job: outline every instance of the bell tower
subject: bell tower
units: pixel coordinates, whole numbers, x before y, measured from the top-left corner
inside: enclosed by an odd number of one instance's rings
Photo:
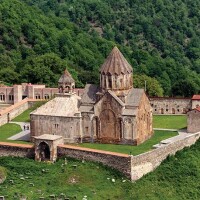
[[[73,93],[74,91],[75,86],[75,82],[71,75],[68,71],[69,70],[65,69],[64,73],[63,73],[58,82],[58,85],[59,93]]]

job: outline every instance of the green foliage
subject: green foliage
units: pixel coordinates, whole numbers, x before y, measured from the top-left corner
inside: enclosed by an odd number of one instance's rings
[[[185,115],[154,115],[153,118],[153,127],[156,128],[174,129],[181,129],[186,128],[187,124],[187,116]]]
[[[83,162],[67,158],[68,164],[61,167],[64,162],[63,158],[54,164],[43,163],[39,163],[32,160],[23,158],[3,157],[0,158],[0,165],[7,169],[8,176],[5,182],[0,185],[0,193],[6,196],[8,200],[18,199],[23,195],[31,199],[38,199],[42,196],[49,199],[49,195],[55,194],[59,198],[62,192],[66,198],[73,199],[82,199],[86,195],[88,199],[93,199],[98,200],[107,199],[114,200],[119,199],[130,200],[135,199],[142,200],[151,199],[149,200],[188,199],[198,200],[200,196],[199,184],[200,174],[200,140],[196,144],[179,152],[174,156],[168,157],[156,170],[137,181],[133,183],[126,179],[114,170],[108,167],[104,167],[99,164],[85,161],[84,164]],[[115,179],[115,183],[111,182],[113,177]],[[13,179],[13,185],[8,181]],[[77,165],[77,169],[74,169],[73,165]],[[75,182],[71,183],[74,178]],[[34,186],[30,184],[32,182]]]
[[[81,144],[80,146],[86,147],[88,148],[104,150],[113,152],[117,152],[122,153],[136,155],[149,151],[151,148],[152,150],[153,145],[157,144],[161,141],[177,135],[177,132],[165,131],[155,131],[154,135],[148,140],[141,144],[137,146],[128,145],[124,145],[106,144],[86,143]]]
[[[188,1],[180,0],[176,1],[168,0],[143,1],[137,0],[118,0],[117,2],[112,0],[81,0],[74,1],[70,0],[25,0],[21,1],[17,0],[2,0],[0,4],[0,52],[4,58],[0,68],[0,79],[7,82],[16,83],[23,81],[28,81],[34,83],[44,83],[50,86],[56,86],[60,71],[64,68],[64,65],[73,71],[73,75],[77,82],[77,87],[82,87],[86,82],[91,83],[98,83],[98,70],[106,56],[116,43],[124,55],[133,67],[136,74],[143,74],[156,79],[164,90],[163,94],[167,96],[191,96],[192,94],[200,92],[200,66],[199,62],[200,58],[200,33],[198,27],[200,20],[198,9],[200,3],[198,0]],[[55,73],[49,57],[50,55],[58,61],[56,73]],[[8,73],[5,72],[5,67],[10,69]],[[43,62],[46,58],[44,57],[48,57],[48,62]],[[59,56],[60,60],[54,57]]]
[[[146,91],[149,96],[163,96],[163,90],[161,86],[158,81],[154,78],[149,77],[145,75],[134,75],[133,80],[134,84],[133,84],[135,88],[144,88],[144,90],[146,86]]]
[[[6,168],[0,166],[0,183],[3,183],[5,181],[7,174],[7,172]]]
[[[43,104],[47,102],[45,101],[42,101],[34,103],[34,105],[30,108],[26,110],[21,114],[14,118],[12,121],[17,122],[30,122],[30,113],[35,110],[39,107],[43,105]]]

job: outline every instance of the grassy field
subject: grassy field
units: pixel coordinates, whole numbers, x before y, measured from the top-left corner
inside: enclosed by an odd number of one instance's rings
[[[162,140],[166,139],[170,137],[176,136],[178,134],[177,132],[165,131],[155,131],[154,135],[148,140],[141,144],[137,146],[125,145],[106,144],[88,143],[80,144],[80,146],[90,148],[103,150],[117,152],[128,154],[137,155],[145,152],[151,149],[153,145],[158,143]]]
[[[18,116],[11,121],[22,122],[30,122],[30,113],[45,103],[46,103],[46,101],[42,101],[40,102],[36,102],[33,107],[32,107],[28,109]]]
[[[31,143],[23,141],[15,140],[8,140],[6,139],[22,131],[21,127],[18,124],[8,123],[7,124],[0,126],[0,142],[5,142],[18,143],[27,144],[31,144]]]
[[[7,143],[7,138],[8,138],[22,131],[21,127],[19,125],[10,123],[11,124],[6,124],[2,126],[0,126],[0,141],[2,142],[6,141]]]
[[[51,199],[50,195],[67,197],[71,200],[82,200],[85,195],[87,200],[140,200],[189,200],[200,200],[200,194],[200,141],[195,144],[195,145],[180,152],[164,161],[155,171],[147,175],[135,183],[132,183],[114,170],[108,168],[96,163],[75,161],[75,160],[68,159],[68,164],[64,166],[64,160],[60,159],[56,164],[40,163],[28,159],[3,157],[0,158],[0,166],[7,168],[7,178],[5,182],[0,185],[0,195],[6,195],[6,200],[17,200],[21,197],[28,197],[28,199],[38,199],[41,197],[45,197],[45,199]],[[78,166],[75,170],[74,166]]]
[[[179,129],[186,128],[187,124],[187,116],[185,115],[154,115],[153,118],[153,126],[154,128],[158,128],[175,129]]]

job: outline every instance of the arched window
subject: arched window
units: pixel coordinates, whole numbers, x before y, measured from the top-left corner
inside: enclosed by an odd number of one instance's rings
[[[48,100],[49,99],[49,95],[47,94],[44,95],[45,100]]]
[[[108,88],[112,88],[112,76],[108,76]]]
[[[40,99],[40,97],[41,99],[40,94],[36,94],[35,97],[35,99]]]
[[[0,101],[4,102],[5,100],[5,94],[4,93],[0,93]]]

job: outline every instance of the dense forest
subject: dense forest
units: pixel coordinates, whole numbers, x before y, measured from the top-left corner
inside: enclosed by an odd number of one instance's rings
[[[10,83],[26,82],[39,83],[44,83],[50,86],[55,86],[59,77],[66,66],[76,80],[78,87],[82,87],[87,82],[94,83],[98,83],[99,68],[114,45],[117,45],[134,69],[134,83],[136,87],[144,87],[144,82],[147,81],[147,91],[149,95],[182,96],[191,96],[192,94],[200,92],[200,13],[198,8],[200,7],[200,1],[196,0],[191,1],[181,0],[153,0],[151,1],[129,0],[25,0],[1,0],[0,6],[0,80]]]

